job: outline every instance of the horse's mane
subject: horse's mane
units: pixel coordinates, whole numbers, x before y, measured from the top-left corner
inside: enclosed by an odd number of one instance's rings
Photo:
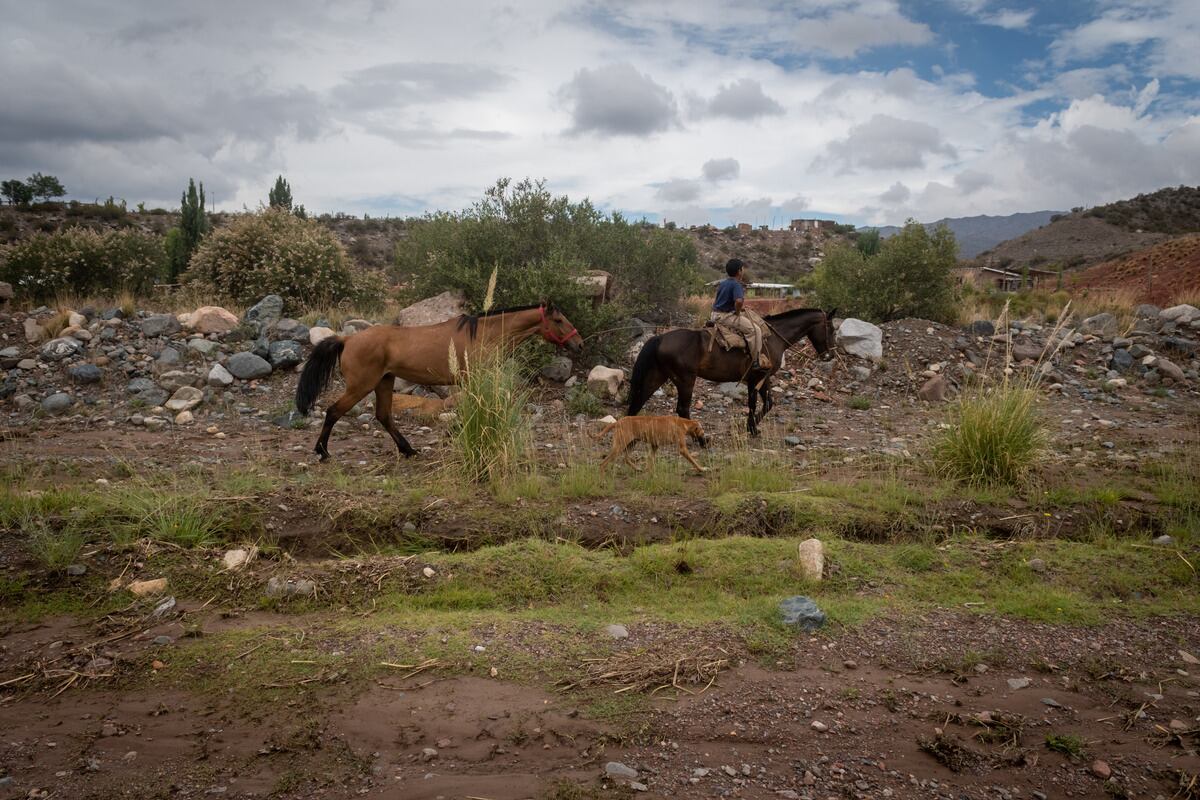
[[[781,312],[764,317],[765,320],[778,320],[785,319],[798,314],[816,312],[821,313],[825,313],[822,309],[812,308],[799,308]]]
[[[510,313],[514,313],[536,309],[545,306],[547,314],[552,312],[556,309],[553,303],[540,303],[523,306],[493,309],[475,314],[461,314],[458,319],[456,330],[460,330],[465,326],[469,326],[470,339],[476,338],[479,319]]]

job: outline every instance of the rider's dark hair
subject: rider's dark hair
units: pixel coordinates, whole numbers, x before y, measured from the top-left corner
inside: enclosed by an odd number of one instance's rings
[[[738,258],[732,258],[727,263],[725,268],[727,273],[730,277],[736,276],[739,271],[745,266],[744,262]]]

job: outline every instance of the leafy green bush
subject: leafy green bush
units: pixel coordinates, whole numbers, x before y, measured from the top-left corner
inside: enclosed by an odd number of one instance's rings
[[[1044,446],[1044,432],[1036,410],[1037,392],[1030,383],[1019,381],[963,394],[954,409],[950,426],[934,445],[934,464],[942,475],[974,484],[1019,483],[1037,462]]]
[[[931,234],[920,224],[910,220],[901,232],[883,242],[876,253],[867,255],[857,248],[844,245],[831,248],[814,273],[814,284],[818,305],[823,308],[837,308],[847,316],[857,317],[878,323],[908,317],[952,322],[955,315],[955,298],[951,272],[957,261],[957,245],[953,234],[942,225]]]
[[[578,383],[570,389],[567,396],[567,409],[571,415],[583,414],[589,417],[598,417],[607,413],[602,401],[583,383]]]
[[[472,308],[481,309],[490,273],[499,266],[501,277],[495,291],[496,306],[505,307],[553,299],[585,336],[613,327],[622,312],[637,313],[676,307],[684,296],[699,285],[696,251],[687,234],[629,222],[617,213],[607,217],[586,200],[573,203],[565,196],[553,196],[542,182],[523,181],[514,185],[504,178],[486,192],[484,198],[461,213],[436,213],[409,225],[409,235],[396,248],[397,277],[408,281],[414,299],[453,289],[464,292]],[[591,268],[612,273],[617,303],[593,309],[588,294],[573,279]]]
[[[251,304],[267,294],[274,293],[299,306],[331,305],[347,298],[363,307],[378,304],[384,293],[383,278],[376,273],[354,273],[344,249],[334,234],[314,221],[303,219],[285,211],[268,209],[241,217],[204,238],[194,253],[184,280],[216,295],[241,304]]]
[[[66,292],[83,295],[128,292],[134,294],[147,294],[166,272],[166,254],[160,237],[134,230],[100,232],[74,226],[51,233],[41,233],[0,249],[0,279],[13,284],[19,295],[36,300],[47,300]]]

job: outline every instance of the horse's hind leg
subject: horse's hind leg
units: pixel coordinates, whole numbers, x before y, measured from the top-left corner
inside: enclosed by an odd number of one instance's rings
[[[416,451],[396,427],[392,415],[392,409],[394,382],[394,377],[387,373],[375,388],[375,412],[376,418],[390,435],[401,453],[407,457],[415,455]]]
[[[758,396],[758,392],[754,385],[748,383],[748,412],[747,431],[751,437],[757,437],[759,434],[756,415],[756,408]]]
[[[322,430],[314,450],[323,462],[329,458],[328,441],[332,430],[336,422],[349,411],[364,397],[371,391],[374,385],[363,381],[348,382],[346,391],[327,409]]]
[[[757,418],[759,422],[764,418],[774,405],[770,392],[770,376],[763,379],[759,389],[759,395],[761,400],[762,406]]]

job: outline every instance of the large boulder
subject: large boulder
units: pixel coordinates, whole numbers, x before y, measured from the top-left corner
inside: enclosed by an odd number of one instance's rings
[[[1159,319],[1165,322],[1175,322],[1182,325],[1190,323],[1193,319],[1200,319],[1200,310],[1193,306],[1186,304],[1182,304],[1164,309],[1158,313]]]
[[[1135,317],[1142,318],[1152,319],[1158,317],[1162,310],[1160,307],[1152,304],[1139,304],[1134,310]]]
[[[568,380],[572,372],[573,364],[571,360],[564,356],[556,356],[549,361],[540,371],[541,376],[551,381],[559,383],[563,383]]]
[[[1104,312],[1083,320],[1080,329],[1083,333],[1099,336],[1107,336],[1109,337],[1117,335],[1119,331],[1119,324],[1117,319],[1114,315]]]
[[[624,370],[597,365],[588,373],[587,385],[589,390],[601,397],[617,398],[622,384],[625,378]]]
[[[852,318],[848,318],[843,321],[837,332],[837,342],[844,350],[852,355],[877,361],[883,358],[882,337],[882,331],[878,326],[865,321]]]
[[[265,297],[247,311],[243,318],[244,322],[257,325],[260,331],[265,331],[282,318],[283,306],[283,301],[280,296],[272,294]]]
[[[222,307],[214,306],[204,306],[189,314],[184,315],[182,322],[183,326],[193,331],[204,334],[222,334],[227,333],[237,327],[239,323],[237,316]]]
[[[995,334],[995,326],[990,320],[975,320],[965,327],[967,331],[977,336],[989,337]]]
[[[1179,383],[1185,382],[1185,376],[1181,368],[1165,358],[1160,357],[1156,359],[1154,367],[1165,376],[1170,378]]]
[[[407,307],[399,312],[396,317],[395,324],[405,326],[414,326],[440,323],[466,313],[466,304],[465,297],[461,292],[453,291],[447,291],[432,297],[427,298]]]
[[[304,357],[302,347],[298,342],[290,340],[281,340],[270,343],[268,350],[268,359],[273,369],[289,369],[301,363]]]
[[[309,328],[297,320],[289,318],[284,318],[275,323],[271,333],[274,338],[284,340],[291,340],[297,342],[304,342],[309,340]]]
[[[262,358],[250,352],[240,352],[230,357],[225,366],[232,375],[241,380],[251,380],[266,377],[272,372],[271,364]]]
[[[83,345],[78,341],[69,337],[59,337],[48,342],[43,346],[40,353],[42,360],[54,362],[79,355],[83,352]]]
[[[168,335],[179,332],[182,328],[178,319],[173,314],[160,314],[147,317],[141,323],[142,334],[148,338]]]
[[[368,329],[374,326],[374,323],[361,319],[352,319],[343,323],[343,335],[352,335]]]

